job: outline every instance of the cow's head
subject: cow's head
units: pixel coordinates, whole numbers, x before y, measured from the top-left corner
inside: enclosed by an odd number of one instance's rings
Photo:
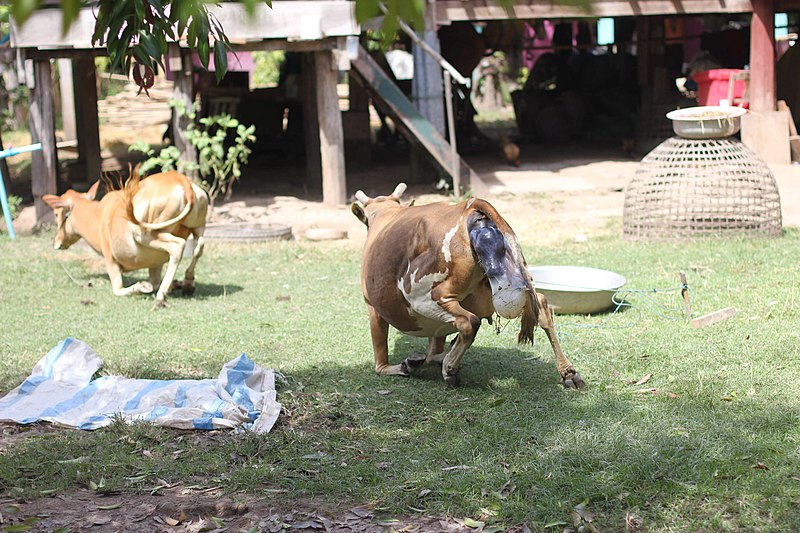
[[[368,197],[364,192],[360,190],[355,193],[356,201],[351,205],[351,209],[355,216],[360,220],[369,228],[371,218],[380,210],[388,206],[396,206],[400,205],[400,199],[407,187],[405,183],[399,183],[392,194],[388,196],[380,196],[373,198]],[[413,205],[413,201],[406,204],[407,205]]]
[[[75,229],[71,216],[77,200],[78,201],[83,199],[91,201],[95,199],[100,181],[98,181],[85,193],[80,193],[73,190],[68,190],[60,196],[48,194],[42,196],[42,200],[53,209],[57,225],[56,235],[54,241],[54,248],[58,250],[67,249],[82,237]]]

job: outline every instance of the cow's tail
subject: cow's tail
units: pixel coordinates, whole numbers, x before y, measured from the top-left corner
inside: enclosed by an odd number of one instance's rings
[[[517,239],[509,225],[489,203],[481,200],[474,200],[471,205],[473,208],[467,219],[467,226],[473,251],[490,284],[495,311],[506,319],[522,317],[518,343],[533,342],[533,333],[538,321],[539,307],[536,300],[535,290]]]
[[[522,316],[518,338],[518,343],[523,344],[528,343],[533,345],[533,337],[534,331],[538,323],[539,306],[535,292],[532,290],[525,295],[527,296]]]
[[[160,230],[178,223],[186,217],[193,207],[196,199],[190,182],[186,179],[182,185],[184,192],[184,207],[176,216],[164,221],[152,223],[138,220],[134,211],[134,197],[140,188],[141,177],[138,172],[139,164],[131,170],[130,177],[125,183],[124,190],[127,214],[128,219],[146,229],[151,230]]]
[[[126,218],[130,221],[138,224],[134,211],[133,199],[135,195],[139,190],[141,178],[139,172],[139,164],[134,167],[129,167],[129,177],[125,182],[122,188],[126,209]]]

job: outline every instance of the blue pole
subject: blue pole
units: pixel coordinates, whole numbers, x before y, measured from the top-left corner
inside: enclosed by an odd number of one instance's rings
[[[7,230],[11,239],[15,240],[16,238],[12,223],[11,215],[6,192],[3,178],[1,169],[0,172],[0,204],[2,208],[3,212]]]
[[[15,240],[16,238],[12,223],[10,210],[8,202],[7,194],[3,180],[2,171],[0,171],[0,205],[3,211],[7,230],[11,239]],[[34,144],[15,148],[11,148],[0,151],[0,159],[16,155],[41,149],[42,147],[41,143],[36,143]]]

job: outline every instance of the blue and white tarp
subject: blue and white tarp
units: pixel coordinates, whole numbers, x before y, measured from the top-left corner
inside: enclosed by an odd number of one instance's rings
[[[0,421],[24,424],[45,421],[63,426],[92,430],[111,424],[116,417],[131,421],[145,421],[158,425],[183,429],[227,429],[240,428],[262,433],[268,432],[277,420],[281,406],[276,400],[273,371],[257,365],[244,354],[224,365],[217,379],[189,380],[155,380],[105,376],[92,380],[92,376],[101,368],[103,361],[92,348],[80,340],[68,338],[63,340],[35,365],[31,375],[19,386],[0,400]]]

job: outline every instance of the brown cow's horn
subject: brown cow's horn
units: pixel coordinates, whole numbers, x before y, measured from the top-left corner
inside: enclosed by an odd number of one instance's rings
[[[397,186],[394,191],[391,195],[393,197],[399,199],[405,191],[407,187],[407,185],[406,184],[401,182]]]
[[[362,190],[358,190],[355,194],[355,199],[363,204],[366,204],[370,199]]]

